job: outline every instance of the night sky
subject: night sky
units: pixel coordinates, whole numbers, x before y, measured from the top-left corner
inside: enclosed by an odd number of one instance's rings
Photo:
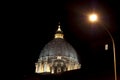
[[[109,30],[113,37],[115,41],[116,46],[117,64],[117,71],[120,77],[120,37],[119,33],[120,29],[118,29],[120,25],[119,19],[120,17],[120,11],[118,3],[118,1],[113,0],[105,1],[107,0],[102,1],[98,0],[57,0],[53,1],[49,0],[40,1],[42,0],[38,1],[39,2],[33,1],[23,2],[19,8],[18,10],[20,10],[18,15],[20,18],[17,25],[19,26],[18,32],[20,36],[19,38],[19,42],[22,46],[20,51],[22,55],[23,70],[23,74],[25,75],[34,74],[35,68],[35,62],[37,62],[40,52],[45,45],[54,38],[54,35],[57,29],[58,24],[59,20],[61,24],[61,28],[64,34],[64,39],[68,42],[74,47],[78,54],[79,59],[82,65],[82,66],[81,70],[85,70],[88,73],[92,72],[94,74],[107,75],[105,76],[113,75],[113,60],[112,43],[110,38],[108,34],[103,27],[103,24]],[[99,15],[102,22],[101,24],[97,23],[93,25],[89,23],[86,15],[92,12],[97,12]],[[108,51],[105,51],[104,46],[106,44],[110,45]]]

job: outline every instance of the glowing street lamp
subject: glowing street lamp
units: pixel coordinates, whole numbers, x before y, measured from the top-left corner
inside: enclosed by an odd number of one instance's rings
[[[113,50],[114,62],[114,72],[115,80],[117,80],[117,76],[116,67],[116,56],[115,47],[115,43],[113,38],[111,34],[108,29],[104,26],[103,27],[106,31],[110,37],[112,41]],[[93,13],[94,14],[89,15],[89,21],[93,23],[94,22],[98,21],[98,17],[97,14]]]
[[[98,20],[98,16],[94,13],[90,15],[89,16],[89,20],[92,22],[96,22]]]

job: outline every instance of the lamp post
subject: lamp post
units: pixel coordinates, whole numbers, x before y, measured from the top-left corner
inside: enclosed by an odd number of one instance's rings
[[[115,45],[114,39],[108,29],[104,26],[103,27],[106,31],[110,37],[112,42],[113,51],[114,63],[114,76],[115,80],[117,80],[117,76],[116,65],[116,58]],[[94,13],[90,15],[89,16],[89,21],[93,23],[97,21],[98,21],[98,17],[96,13],[95,15]]]

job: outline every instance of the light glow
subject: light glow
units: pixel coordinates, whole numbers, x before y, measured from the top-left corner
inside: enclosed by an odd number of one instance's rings
[[[89,21],[94,22],[96,22],[98,18],[96,14],[92,14],[90,15],[89,16]]]
[[[57,56],[57,59],[61,59],[61,56]]]
[[[108,44],[105,44],[105,50],[108,50]]]

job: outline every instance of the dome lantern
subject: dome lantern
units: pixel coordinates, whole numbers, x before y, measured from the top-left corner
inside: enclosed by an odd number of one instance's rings
[[[64,36],[62,31],[61,28],[60,24],[59,22],[58,29],[57,30],[54,38],[59,38],[63,39],[63,35]]]

